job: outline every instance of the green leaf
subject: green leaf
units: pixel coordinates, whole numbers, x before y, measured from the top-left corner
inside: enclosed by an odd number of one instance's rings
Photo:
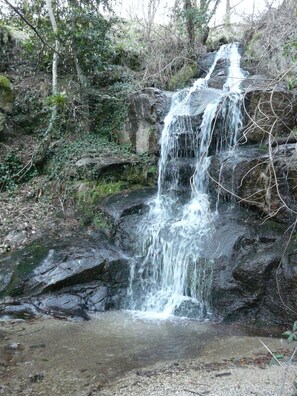
[[[284,357],[284,355],[282,354],[274,354],[274,357],[277,359],[283,359]]]
[[[295,321],[293,325],[293,331],[294,333],[297,329],[297,321]]]
[[[284,335],[282,336],[289,337],[292,333],[292,331],[287,331],[281,334]]]
[[[295,336],[294,332],[293,334],[292,332],[288,338],[288,341],[289,343],[293,341],[295,338],[296,340]]]

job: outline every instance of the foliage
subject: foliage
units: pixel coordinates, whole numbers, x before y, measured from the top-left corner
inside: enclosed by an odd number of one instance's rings
[[[56,95],[52,95],[47,98],[47,102],[49,106],[56,106],[59,108],[64,108],[67,104],[68,100],[67,96],[65,92],[63,92]]]
[[[294,37],[290,39],[285,43],[283,51],[284,55],[292,59],[293,63],[297,61],[297,37]]]
[[[107,115],[108,121],[111,114],[111,120],[119,119],[118,115],[123,113],[115,105],[102,107],[102,102],[107,103],[104,99],[105,93],[100,92],[102,80],[103,86],[107,85],[104,79],[98,79],[98,74],[109,70],[114,56],[114,49],[111,43],[111,29],[116,19],[111,16],[107,17],[102,14],[102,7],[109,8],[109,1],[95,0],[89,0],[82,2],[75,0],[67,2],[60,0],[53,2],[58,31],[57,36],[53,31],[46,6],[42,0],[24,2],[18,0],[17,4],[22,13],[26,18],[36,29],[46,44],[40,42],[40,38],[25,24],[23,20],[12,15],[9,23],[14,25],[28,33],[26,39],[20,42],[22,63],[26,64],[26,68],[32,68],[39,71],[49,72],[51,65],[56,38],[59,42],[58,85],[58,93],[48,98],[44,105],[45,113],[49,116],[53,107],[57,107],[58,115],[54,130],[63,132],[67,129],[76,132],[84,129],[87,133],[93,125],[98,123],[98,112],[101,120],[98,125],[102,125],[102,119]],[[123,81],[122,73],[118,73],[117,81]],[[114,127],[119,128],[119,122],[114,122]],[[63,76],[65,84],[61,85],[61,76]],[[76,75],[76,82],[72,76]],[[48,120],[43,119],[43,124]]]
[[[15,190],[20,182],[19,174],[23,168],[23,165],[20,158],[16,152],[12,151],[5,156],[3,160],[0,164],[0,191],[11,191]],[[32,177],[36,176],[37,172],[36,169],[32,169],[27,173],[25,178],[21,181],[27,181]]]
[[[56,17],[58,28],[58,39],[61,44],[61,56],[60,69],[75,72],[74,53],[79,59],[81,66],[86,73],[91,73],[95,70],[104,66],[109,54],[109,44],[110,42],[108,34],[113,23],[113,18],[106,19],[99,10],[99,5],[108,6],[108,1],[92,0],[85,1],[82,3],[75,0],[68,2],[57,0],[55,3]],[[43,67],[45,71],[50,65],[55,37],[51,27],[46,7],[43,1],[28,1],[24,2],[19,0],[17,4],[25,17],[38,31],[48,45],[41,45],[40,40],[24,22],[13,14],[9,16],[9,23],[22,30],[28,31],[28,38],[22,44],[28,60],[33,64],[37,64],[39,69]]]
[[[287,337],[288,342],[290,342],[297,341],[297,321],[295,321],[292,327],[292,330],[289,330],[283,333],[283,336]]]
[[[12,152],[8,154],[7,154],[2,163],[0,163],[0,187],[2,191],[5,190],[13,190],[17,187],[16,178],[17,173],[22,169],[22,165],[19,157],[13,152]]]
[[[174,90],[180,88],[184,88],[184,86],[188,83],[190,79],[194,77],[197,72],[197,67],[196,63],[192,62],[188,63],[185,63],[183,67],[174,74],[170,80],[168,85],[170,90]]]
[[[258,21],[253,21],[252,29],[250,23],[245,35],[245,44],[247,48],[247,54],[250,58],[253,68],[256,68],[255,72],[269,74],[273,76],[278,76],[278,81],[288,81],[288,88],[293,89],[291,83],[296,75],[297,38],[296,15],[296,1],[283,1],[277,9],[270,6]]]
[[[289,79],[288,77],[286,81],[287,87],[287,88],[289,91],[294,89],[297,88],[297,78],[295,77],[289,77]]]
[[[127,98],[128,94],[132,92],[134,87],[130,82],[116,82],[105,90],[93,91],[91,95],[91,103],[90,101],[91,109],[93,130],[102,136],[105,136],[112,140],[114,139],[117,131],[123,128],[127,118],[128,110],[128,102]]]
[[[99,135],[90,133],[92,134],[82,135],[74,140],[70,138],[66,140],[53,150],[51,156],[45,169],[51,179],[57,180],[69,179],[70,175],[73,179],[78,176],[73,175],[73,169],[75,162],[85,156],[96,154],[96,158],[112,156],[119,156],[122,158],[134,158],[128,146],[122,145],[120,146]]]
[[[92,206],[97,204],[104,198],[110,195],[115,194],[125,189],[125,184],[121,181],[112,181],[108,182],[104,181],[89,181],[85,182],[79,186],[77,194],[78,203],[83,205]]]
[[[173,16],[177,23],[178,34],[187,36],[187,25],[190,20],[193,25],[195,30],[200,31],[205,25],[207,21],[207,10],[202,9],[195,6],[189,3],[189,7],[184,6],[186,2],[184,0],[178,2],[178,7],[172,10]]]

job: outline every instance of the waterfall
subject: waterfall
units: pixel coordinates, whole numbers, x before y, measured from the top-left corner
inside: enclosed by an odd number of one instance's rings
[[[224,143],[220,138],[216,150],[231,149],[236,145],[242,121],[240,109],[242,96],[240,86],[244,75],[240,67],[240,57],[237,44],[227,44],[220,48],[206,76],[197,80],[192,87],[173,94],[170,111],[165,119],[161,140],[161,152],[159,164],[158,189],[157,195],[150,203],[150,210],[144,224],[140,225],[139,231],[142,241],[140,252],[144,257],[140,268],[133,267],[131,271],[130,302],[131,309],[152,313],[156,316],[166,318],[172,315],[192,316],[205,319],[211,317],[210,300],[210,293],[212,274],[212,260],[203,258],[203,250],[208,237],[214,230],[215,211],[211,210],[211,201],[208,191],[208,169],[211,161],[210,152],[218,115],[223,119],[224,129],[228,131],[228,136]],[[228,75],[222,91],[208,88],[209,81],[219,61],[225,61],[228,66]],[[193,111],[193,102],[197,107]]]

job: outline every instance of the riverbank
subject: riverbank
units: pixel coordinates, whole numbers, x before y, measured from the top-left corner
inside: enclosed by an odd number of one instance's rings
[[[123,396],[170,395],[278,395],[285,374],[281,367],[272,365],[271,357],[260,341],[264,342],[273,352],[284,356],[280,361],[284,364],[291,352],[287,343],[268,330],[262,331],[249,327],[208,323],[186,320],[151,321],[137,318],[126,312],[109,312],[99,315],[87,322],[75,322],[47,319],[28,321],[0,322],[0,394],[11,395],[25,395],[102,396],[119,395]],[[293,391],[287,380],[284,395],[291,395]],[[289,378],[292,382],[296,370],[294,366],[289,371]]]

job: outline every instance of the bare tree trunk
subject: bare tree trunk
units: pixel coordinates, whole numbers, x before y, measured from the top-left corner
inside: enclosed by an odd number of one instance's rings
[[[77,77],[80,87],[80,94],[81,110],[80,115],[82,128],[85,133],[90,133],[90,109],[89,102],[88,85],[88,81],[80,64],[76,46],[75,45],[74,38],[72,41],[72,48]],[[76,26],[75,13],[73,13],[72,18],[72,24],[73,38],[75,34]],[[79,4],[77,0],[73,0],[73,7],[79,8]]]
[[[53,104],[52,111],[48,127],[46,130],[43,138],[32,156],[31,163],[29,169],[33,166],[39,165],[43,165],[46,159],[46,156],[51,143],[52,138],[52,134],[55,128],[57,120],[57,115],[58,111],[56,103],[54,99]],[[54,96],[58,94],[58,73],[59,51],[60,45],[57,36],[58,30],[55,17],[52,6],[51,0],[46,0],[46,4],[52,27],[54,33],[56,37],[55,42],[55,46],[53,55],[52,68],[52,95]]]
[[[147,29],[147,37],[149,41],[151,37],[151,33],[155,18],[158,8],[160,4],[160,0],[149,0],[147,8],[147,23],[146,21]]]
[[[53,31],[56,37],[55,42],[55,50],[53,55],[52,68],[52,94],[53,96],[57,95],[58,91],[58,72],[59,50],[59,41],[57,37],[58,30],[54,14],[52,7],[52,3],[51,0],[46,0],[47,9],[49,14],[50,19]],[[55,102],[56,101],[54,101],[49,125],[45,133],[45,135],[49,135],[52,131],[54,128],[57,118],[57,106]]]
[[[255,10],[255,0],[253,0],[253,5],[251,19],[251,27],[252,29],[254,24]]]
[[[195,28],[194,11],[194,7],[191,0],[184,0],[184,8],[186,16],[186,27],[189,40],[189,45],[191,50],[194,51],[195,47],[195,41],[196,35]]]
[[[231,33],[231,9],[230,0],[226,0],[225,18],[224,22],[226,33],[229,34]]]
[[[80,65],[76,51],[73,48],[75,66],[76,68],[77,77],[80,85],[80,98],[82,105],[81,117],[82,123],[82,127],[85,133],[89,133],[90,131],[90,114],[89,101],[88,86],[88,82],[86,77]]]

